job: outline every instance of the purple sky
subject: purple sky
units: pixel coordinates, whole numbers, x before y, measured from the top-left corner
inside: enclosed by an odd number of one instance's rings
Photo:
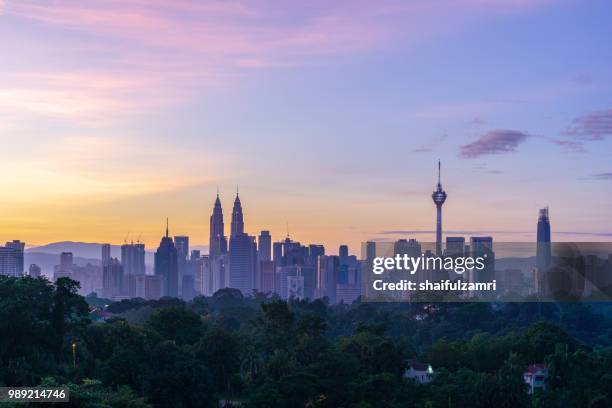
[[[275,239],[284,237],[287,223],[295,240],[325,243],[334,253],[339,243],[348,242],[354,250],[362,240],[412,235],[420,239],[431,239],[436,213],[430,197],[436,181],[437,159],[442,159],[443,184],[449,195],[444,211],[444,228],[455,231],[489,231],[499,240],[532,240],[538,208],[549,205],[556,239],[609,240],[612,222],[612,6],[609,1],[546,0],[350,1],[234,1],[144,0],[85,2],[79,0],[27,1],[0,0],[0,168],[1,174],[0,239],[21,239],[32,244],[68,240],[121,242],[128,232],[156,246],[167,214],[175,234],[190,234],[194,243],[205,243],[216,186],[220,186],[227,224],[236,184],[240,184],[247,231],[271,230]]]

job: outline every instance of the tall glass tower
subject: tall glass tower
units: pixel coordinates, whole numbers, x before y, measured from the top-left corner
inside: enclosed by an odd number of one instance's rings
[[[227,252],[227,241],[224,232],[224,225],[222,208],[218,191],[214,206],[213,212],[210,218],[210,229],[209,254],[212,256],[223,254]]]
[[[244,233],[244,227],[243,214],[241,204],[239,197],[238,192],[237,192],[232,212],[231,229],[231,237],[233,237]]]
[[[442,189],[441,180],[441,164],[439,160],[438,165],[438,179],[437,188],[432,194],[432,198],[436,206],[437,210],[436,237],[436,255],[441,256],[442,254],[442,206],[446,200],[447,196],[446,192]]]
[[[169,236],[168,222],[167,220],[166,233],[162,238],[154,257],[154,267],[155,275],[162,276],[164,281],[163,285],[164,289],[164,296],[178,297],[178,255],[177,250],[173,241]]]

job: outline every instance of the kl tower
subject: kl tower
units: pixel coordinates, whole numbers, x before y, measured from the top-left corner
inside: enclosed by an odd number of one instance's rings
[[[438,165],[438,179],[437,188],[432,194],[432,198],[436,206],[437,210],[436,238],[436,255],[441,257],[442,253],[442,206],[447,198],[447,194],[442,188],[440,176],[440,169],[441,165],[439,160]]]

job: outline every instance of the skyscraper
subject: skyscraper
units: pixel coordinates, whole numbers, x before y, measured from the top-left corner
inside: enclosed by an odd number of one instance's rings
[[[145,245],[138,243],[135,244],[132,243],[128,244],[121,245],[121,263],[123,267],[125,276],[138,276],[145,275]]]
[[[539,271],[544,272],[549,268],[551,261],[551,232],[548,207],[539,210],[539,214],[537,226],[537,267]]]
[[[179,259],[185,260],[186,261],[188,257],[189,253],[189,237],[187,236],[175,236],[174,239],[175,244],[177,251]]]
[[[101,251],[101,255],[102,265],[105,265],[110,260],[111,256],[111,248],[110,244],[106,243],[102,244]]]
[[[227,251],[227,240],[224,234],[224,225],[222,208],[219,196],[218,192],[214,205],[213,212],[210,218],[210,230],[209,251],[209,255],[214,256],[226,253]]]
[[[188,267],[189,243],[189,236],[175,236],[174,240],[177,251],[178,259],[178,272],[179,290],[179,294],[183,294],[182,288],[186,285],[189,292],[189,282],[184,283],[183,280],[186,275],[189,275]]]
[[[340,245],[339,248],[339,257],[340,265],[347,265],[348,261],[349,254],[348,247],[347,245]]]
[[[240,289],[244,295],[250,294],[255,287],[256,246],[254,237],[241,233],[230,237],[229,254],[229,283],[231,288]]]
[[[71,252],[62,252],[60,255],[60,266],[65,267],[71,267],[74,265],[73,258],[73,253]]]
[[[115,258],[110,258],[103,266],[103,296],[107,298],[116,298],[121,296],[124,288],[123,268],[120,262]]]
[[[283,242],[279,241],[280,242],[274,242],[273,245],[273,260],[275,264],[275,266],[282,266],[283,264]]]
[[[441,256],[442,254],[442,206],[446,200],[447,196],[446,192],[442,189],[441,180],[441,164],[439,160],[438,167],[438,181],[437,188],[432,194],[432,198],[436,206],[437,210],[436,237],[436,255]]]
[[[447,235],[446,242],[446,249],[445,256],[458,257],[464,256],[465,246],[465,237],[448,237]]]
[[[271,261],[271,236],[269,231],[260,231],[258,242],[258,253],[259,261]]]
[[[15,277],[23,275],[24,263],[24,257],[23,253],[24,247],[24,243],[17,241],[10,242],[7,242],[5,247],[0,246],[0,275],[5,275]]]
[[[54,281],[62,277],[67,277],[72,278],[75,267],[76,266],[73,261],[73,252],[62,252],[60,255],[60,264],[54,266]]]
[[[339,267],[339,256],[328,256],[321,256],[318,258],[316,274],[316,292],[315,297],[319,298],[326,297],[329,299],[330,304],[336,303],[336,290]]]
[[[319,244],[310,244],[308,247],[308,254],[309,252],[307,264],[316,265],[317,263],[318,257],[321,256],[325,255],[325,248],[323,245]]]
[[[233,207],[232,213],[231,226],[231,231],[230,238],[235,236],[244,233],[244,227],[243,214],[241,204],[239,197],[238,192],[237,192]]]
[[[5,247],[13,250],[15,259],[15,276],[22,276],[24,272],[24,253],[25,243],[18,240],[14,240],[6,243]]]
[[[470,272],[472,276],[471,282],[491,282],[495,277],[495,255],[493,249],[493,238],[489,236],[482,236],[480,237],[471,237],[470,240],[471,255],[473,258],[482,257],[484,258],[484,268],[480,270],[475,269]]]
[[[255,276],[255,289],[256,289],[265,293],[263,279],[264,268],[269,268],[268,264],[271,263],[272,255],[272,245],[270,232],[266,230],[262,230],[258,238],[257,247],[256,278]]]
[[[154,257],[154,267],[155,275],[163,276],[163,287],[164,285],[163,296],[178,297],[178,257],[177,250],[172,239],[169,236],[168,225],[167,223],[166,234],[162,239]]]
[[[255,238],[244,233],[244,221],[241,203],[237,192],[232,212],[231,231],[229,246],[229,285],[233,288],[239,289],[245,294],[250,294],[255,287],[255,278],[257,254],[257,250]]]

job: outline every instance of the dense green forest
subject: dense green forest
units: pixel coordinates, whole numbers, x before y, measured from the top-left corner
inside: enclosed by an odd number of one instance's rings
[[[609,304],[495,303],[441,303],[328,305],[323,301],[284,301],[261,294],[245,298],[237,290],[223,289],[211,297],[198,297],[190,302],[167,298],[154,301],[135,299],[114,303],[91,296],[84,298],[76,294],[77,283],[64,277],[53,284],[44,279],[1,277],[0,282],[0,386],[68,385],[71,402],[57,405],[64,407],[214,407],[221,401],[237,406],[250,407],[605,407],[612,406],[612,313]],[[546,390],[529,395],[522,377],[527,365],[545,362],[549,368]],[[435,371],[432,382],[423,385],[402,376],[411,357],[431,364]],[[104,311],[106,321],[96,321],[97,314],[89,312],[95,307]]]

